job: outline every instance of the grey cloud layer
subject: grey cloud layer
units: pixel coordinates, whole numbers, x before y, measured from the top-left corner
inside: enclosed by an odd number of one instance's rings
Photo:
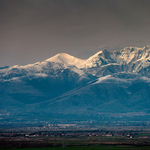
[[[107,48],[108,50],[119,49],[125,46],[137,46],[141,47],[150,44],[150,1],[148,0],[77,0],[8,0],[0,0],[0,66],[17,64],[21,65],[29,63],[33,63],[37,61],[41,61],[54,55],[61,52],[65,52],[81,58],[85,58],[97,52],[101,48]]]

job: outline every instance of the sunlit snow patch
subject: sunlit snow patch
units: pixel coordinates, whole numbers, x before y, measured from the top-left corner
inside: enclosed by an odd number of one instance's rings
[[[104,82],[107,80],[114,80],[118,82],[127,82],[127,80],[113,77],[110,75],[109,75],[102,77],[98,78],[98,81],[92,84],[96,84]]]

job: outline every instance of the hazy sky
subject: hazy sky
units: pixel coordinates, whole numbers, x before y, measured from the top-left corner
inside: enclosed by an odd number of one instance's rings
[[[0,0],[0,67],[7,65],[11,66],[16,64],[20,65],[24,65],[29,63],[33,63],[47,59],[60,52],[64,52],[77,57],[85,59],[99,51],[100,49],[105,48],[109,50],[120,49],[126,46],[133,46],[142,47],[150,44],[150,0]]]

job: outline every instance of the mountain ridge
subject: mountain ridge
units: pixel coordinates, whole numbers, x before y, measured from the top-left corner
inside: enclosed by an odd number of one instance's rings
[[[86,59],[81,59],[70,55],[66,53],[59,53],[41,62],[37,62],[32,64],[28,64],[23,66],[17,65],[12,66],[11,68],[25,68],[32,67],[38,65],[43,65],[48,62],[63,63],[67,64],[68,65],[72,65],[77,67],[79,65],[76,63],[83,63],[82,65],[77,68],[83,68],[81,69],[88,67],[86,66],[90,66],[90,62],[91,63],[98,61],[102,61],[100,60],[103,56],[103,59],[107,59],[107,62],[110,57],[111,61],[110,59],[108,63],[119,63],[117,64],[128,63],[126,64],[130,63],[133,58],[134,54],[135,56],[136,54],[137,60],[147,59],[146,60],[150,58],[150,54],[149,56],[150,50],[150,45],[148,45],[142,48],[134,47],[126,47],[120,50],[115,50],[111,52],[110,52],[105,49],[101,50],[95,54]],[[145,57],[140,53],[145,52],[146,52],[147,49],[148,53],[144,53]],[[8,67],[3,67],[3,69],[8,69]],[[117,58],[117,54],[119,57],[120,58]],[[119,60],[122,59],[122,61]],[[120,56],[119,55],[120,53]],[[138,54],[140,55],[137,55]],[[129,58],[131,59],[128,59]],[[123,61],[125,62],[122,62]]]
[[[118,51],[110,52],[106,50],[102,50],[87,59],[83,60],[65,53],[61,53],[54,56],[41,62],[37,62],[33,64],[29,64],[24,66],[20,66],[16,65],[8,68],[7,67],[0,70],[0,106],[1,104],[0,114],[3,112],[8,112],[14,117],[16,113],[19,115],[27,112],[27,119],[33,112],[38,115],[33,116],[37,119],[39,114],[50,114],[55,116],[72,114],[76,116],[80,114],[86,116],[86,114],[91,115],[95,114],[96,115],[103,113],[116,113],[143,112],[145,113],[150,112],[150,103],[149,99],[150,95],[149,91],[150,89],[150,46],[146,46],[142,48],[132,47],[127,47]],[[25,118],[21,115],[22,120]]]

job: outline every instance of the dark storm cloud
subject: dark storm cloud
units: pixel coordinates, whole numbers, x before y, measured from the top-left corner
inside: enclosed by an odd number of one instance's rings
[[[61,52],[65,52],[81,58],[85,58],[97,52],[101,48],[107,48],[108,50],[119,49],[126,46],[139,46],[141,47],[150,44],[150,0],[0,0],[0,66],[17,64],[21,65],[29,63],[33,63],[37,61],[41,61]]]

